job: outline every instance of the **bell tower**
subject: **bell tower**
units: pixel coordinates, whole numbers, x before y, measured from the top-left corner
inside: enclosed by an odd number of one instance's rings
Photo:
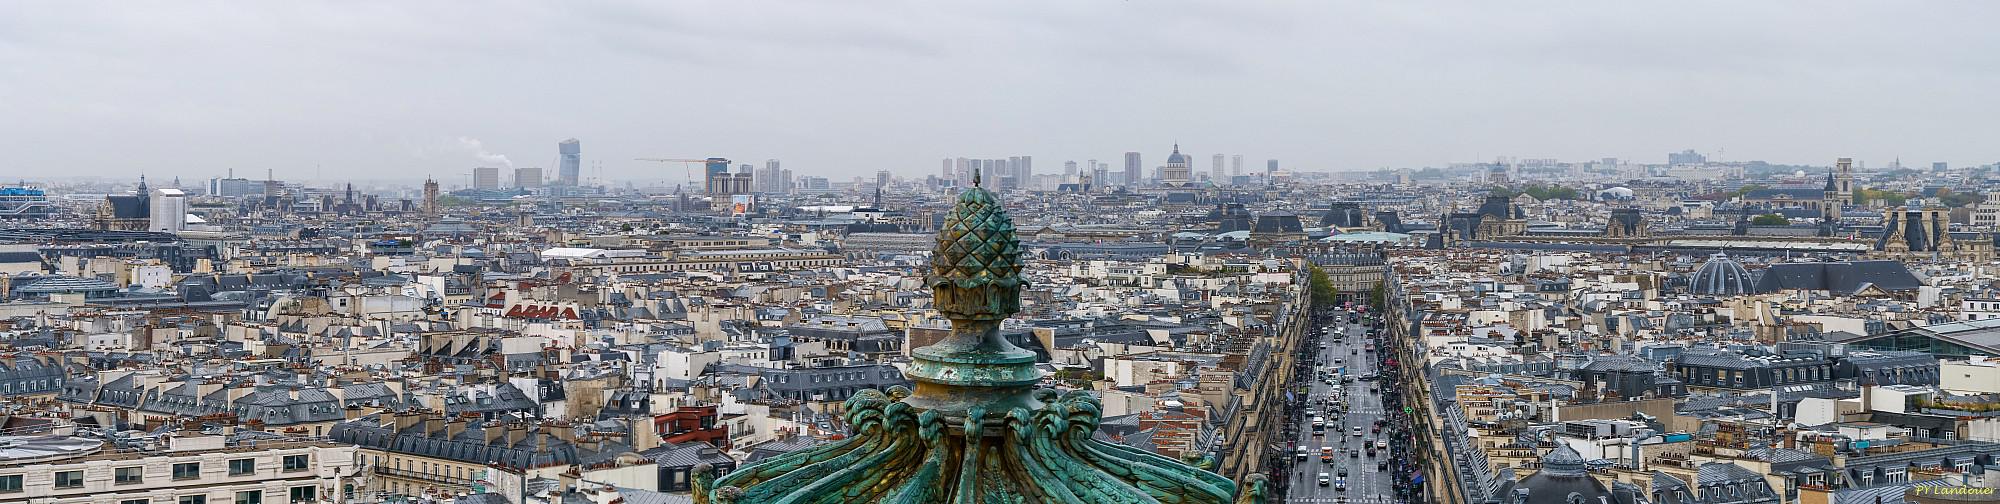
[[[1844,202],[1853,202],[1853,189],[1851,185],[1853,180],[1852,167],[1852,162],[1851,158],[1842,157],[1837,159],[1836,172],[1834,176],[1837,186],[1837,194],[1840,200]]]

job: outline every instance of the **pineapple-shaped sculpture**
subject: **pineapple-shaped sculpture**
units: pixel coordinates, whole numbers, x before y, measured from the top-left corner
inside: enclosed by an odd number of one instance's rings
[[[938,309],[949,319],[1000,320],[1019,311],[1019,291],[1026,283],[1020,279],[1020,245],[1011,219],[991,192],[979,186],[976,174],[975,185],[961,192],[951,212],[946,216],[939,232],[927,284],[935,290]]]

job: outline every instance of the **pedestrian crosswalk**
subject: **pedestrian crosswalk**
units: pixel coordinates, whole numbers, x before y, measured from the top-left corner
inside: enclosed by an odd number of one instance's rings
[[[1319,496],[1305,496],[1288,498],[1285,502],[1302,504],[1311,503],[1324,503],[1373,504],[1395,504],[1395,497],[1383,495],[1356,495],[1354,496],[1335,496],[1331,497]]]

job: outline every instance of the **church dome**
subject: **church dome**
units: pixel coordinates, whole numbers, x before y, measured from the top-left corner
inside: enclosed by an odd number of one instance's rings
[[[1557,447],[1544,456],[1540,470],[1519,482],[1514,495],[1508,504],[1614,504],[1612,493],[1605,485],[1590,476],[1585,467],[1585,461],[1581,454],[1566,444],[1557,443]]]
[[[1753,289],[1753,279],[1747,270],[1740,264],[1721,253],[1717,253],[1699,267],[1690,280],[1689,291],[1694,294],[1723,296],[1749,294]]]
[[[1187,157],[1178,151],[1178,144],[1174,144],[1173,152],[1167,157],[1167,164],[1174,165],[1184,165],[1190,162]]]

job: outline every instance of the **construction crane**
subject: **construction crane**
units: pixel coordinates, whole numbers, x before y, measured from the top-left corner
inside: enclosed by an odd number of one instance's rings
[[[730,164],[730,160],[722,158],[694,159],[650,158],[634,158],[638,161],[644,161],[666,163],[700,164],[705,166],[709,163],[714,162],[718,162],[726,166]],[[688,166],[685,179],[688,184],[699,180],[694,178],[693,179],[691,166]]]

